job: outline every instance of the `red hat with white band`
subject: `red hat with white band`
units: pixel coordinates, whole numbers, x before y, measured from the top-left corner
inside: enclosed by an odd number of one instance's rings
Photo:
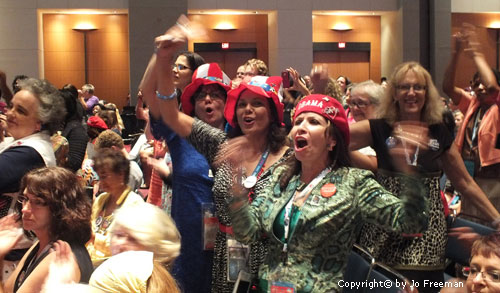
[[[231,88],[231,79],[222,71],[217,63],[207,63],[198,67],[194,72],[192,78],[192,82],[186,86],[182,94],[181,99],[182,106],[183,112],[188,115],[192,115],[194,110],[194,105],[191,98],[195,94],[199,87],[205,85],[216,84],[222,87],[227,93]]]
[[[346,145],[348,145],[350,139],[349,128],[346,115],[344,110],[341,104],[335,99],[331,97],[325,95],[317,94],[313,94],[305,97],[297,104],[293,118],[294,122],[298,115],[304,112],[313,112],[318,114],[322,116],[331,122],[339,129],[343,136]]]
[[[278,119],[277,123],[282,126],[283,120],[283,116],[284,106],[282,102],[283,99],[282,94],[283,90],[282,85],[282,78],[279,76],[255,76],[247,83],[243,82],[236,88],[229,91],[225,106],[224,115],[227,121],[232,127],[236,127],[235,114],[236,105],[241,93],[245,90],[249,90],[255,94],[263,98],[271,99],[277,111],[276,116]]]

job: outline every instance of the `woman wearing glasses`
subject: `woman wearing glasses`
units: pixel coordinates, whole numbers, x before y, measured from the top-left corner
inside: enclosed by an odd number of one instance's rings
[[[500,233],[493,233],[475,241],[472,247],[470,266],[463,268],[463,273],[467,278],[466,284],[467,292],[488,292],[486,293],[500,292]]]
[[[76,259],[76,265],[68,272],[73,282],[88,282],[92,269],[92,264],[88,253],[84,245],[91,237],[90,218],[91,209],[90,202],[77,176],[70,171],[60,167],[48,167],[34,170],[26,174],[21,181],[22,194],[17,198],[22,207],[21,211],[22,217],[22,227],[27,231],[31,231],[38,239],[22,258],[14,272],[0,289],[0,292],[41,292],[41,288],[48,273],[50,264],[55,257],[52,248],[55,242],[62,240],[68,242]],[[4,217],[0,225],[2,240],[0,247],[0,261],[20,238],[22,233],[16,233],[16,224],[13,216]]]
[[[184,51],[178,53],[176,57],[174,58],[175,62],[172,66],[173,78],[173,82],[174,86],[182,92],[184,89],[191,81],[192,76],[195,70],[201,65],[205,63],[205,60],[199,54],[192,52],[188,51]],[[178,96],[180,97],[180,93]]]
[[[228,137],[223,131],[185,114],[177,110],[171,72],[164,68],[179,47],[187,41],[189,25],[177,25],[168,30],[166,34],[157,38],[157,41],[166,40],[165,42],[157,42],[158,48],[146,70],[142,86],[144,97],[149,106],[151,116],[167,125],[179,135],[186,138],[207,160],[214,171],[213,195],[219,226],[215,242],[212,287],[212,292],[232,292],[235,281],[241,268],[235,256],[228,256],[228,246],[232,243],[232,229],[226,202],[233,178],[231,167],[227,164],[215,165],[215,160],[221,146],[227,141]],[[287,139],[282,126],[283,116],[283,105],[281,101],[281,77],[254,76],[249,83],[242,82],[239,87],[228,92],[224,113],[226,120],[233,128],[232,136],[247,135],[251,143],[245,145],[245,157],[241,157],[241,163],[246,169],[246,185],[250,191],[248,195],[249,200],[253,200],[256,193],[267,185],[273,169],[282,159],[288,149],[285,145]],[[267,251],[266,244],[262,242],[256,242],[250,247],[249,268],[247,272],[256,273]],[[232,244],[241,249],[240,244]]]
[[[417,146],[403,144],[406,163],[417,168],[422,181],[428,188],[427,194],[430,204],[429,229],[422,234],[406,235],[385,232],[376,227],[367,225],[362,231],[360,242],[372,252],[377,259],[399,270],[408,278],[423,284],[424,280],[433,281],[443,281],[443,271],[445,264],[444,254],[447,238],[447,227],[439,187],[439,179],[443,171],[447,174],[452,183],[462,195],[470,198],[490,220],[495,220],[500,215],[481,190],[468,174],[457,150],[453,143],[453,138],[442,121],[442,105],[439,94],[428,72],[417,62],[408,62],[402,64],[395,69],[380,105],[380,119],[365,120],[351,125],[351,139],[350,150],[356,150],[370,145],[376,150],[378,168],[377,172],[378,180],[385,188],[397,195],[401,192],[400,177],[390,159],[388,151],[399,142],[393,133],[411,125],[427,126],[429,134],[428,149],[424,151]],[[436,288],[418,287],[420,292],[432,291]],[[416,140],[421,136],[413,133]]]

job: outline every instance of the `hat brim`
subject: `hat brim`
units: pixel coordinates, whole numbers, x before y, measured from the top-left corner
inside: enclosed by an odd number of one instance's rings
[[[216,84],[222,87],[227,93],[231,88],[230,86],[220,82],[207,79],[203,78],[198,78],[186,86],[181,96],[182,109],[185,114],[192,116],[194,109],[194,104],[191,103],[191,97],[195,94],[199,87],[205,85]]]
[[[229,91],[225,106],[224,115],[226,120],[232,127],[236,128],[238,126],[234,122],[235,111],[237,102],[241,94],[245,90],[249,90],[253,93],[263,98],[272,99],[273,102],[276,108],[278,118],[280,126],[283,120],[283,112],[284,108],[283,104],[279,101],[279,97],[275,94],[269,93],[265,91],[265,90],[258,86],[250,85],[248,83],[242,82],[237,88]]]

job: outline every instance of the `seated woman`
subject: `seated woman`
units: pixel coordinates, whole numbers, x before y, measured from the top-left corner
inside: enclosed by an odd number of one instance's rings
[[[112,149],[103,149],[98,152],[94,158],[94,168],[97,172],[99,176],[99,187],[104,193],[100,194],[95,200],[92,206],[92,214],[91,219],[93,234],[92,238],[87,245],[87,248],[95,268],[103,262],[103,261],[111,256],[109,227],[113,223],[115,210],[123,206],[127,206],[136,205],[144,202],[143,198],[139,195],[133,192],[127,184],[129,179],[130,164],[123,154]]]
[[[136,206],[120,208],[116,213],[115,219],[110,229],[111,237],[111,250],[113,255],[94,271],[91,277],[88,287],[83,292],[180,292],[175,281],[169,272],[175,259],[180,254],[180,235],[171,217],[161,209],[153,205],[145,203]],[[78,286],[61,285],[61,283],[73,283],[65,275],[65,268],[73,265],[70,251],[66,249],[67,245],[63,243],[57,249],[57,258],[54,262],[49,274],[45,288],[45,292],[62,292],[63,288],[68,292],[76,292]]]
[[[91,233],[90,226],[90,215],[91,209],[90,204],[78,179],[71,171],[58,167],[48,167],[34,170],[25,175],[21,182],[22,195],[17,199],[22,206],[22,225],[24,230],[31,231],[39,240],[29,249],[3,287],[0,286],[0,292],[40,292],[50,264],[56,255],[51,249],[54,242],[61,240],[68,242],[75,257],[77,266],[72,270],[68,272],[72,281],[77,282],[87,282],[92,272],[92,263],[84,245],[90,238]],[[0,258],[1,260],[21,236],[10,235],[10,241],[4,241],[0,249]],[[1,226],[2,232],[16,227],[13,215],[4,219]]]
[[[55,166],[56,162],[50,137],[57,129],[65,116],[65,105],[57,89],[45,80],[30,79],[19,81],[20,90],[13,97],[10,108],[6,111],[6,129],[0,123],[0,133],[5,131],[8,135],[0,144],[0,217],[6,216],[8,210],[13,208],[21,179],[27,172],[35,168],[46,166]]]
[[[100,289],[105,292],[116,292],[110,289],[122,286],[123,292],[179,292],[176,283],[168,271],[172,266],[175,259],[180,254],[180,235],[171,217],[161,209],[153,205],[145,203],[135,206],[123,207],[117,211],[116,216],[111,228],[111,249],[113,256],[96,269],[89,283],[91,287]],[[138,287],[131,287],[131,283],[126,282],[126,276],[132,276],[138,279]],[[159,288],[167,286],[168,290]],[[147,287],[146,291],[140,289]]]
[[[293,289],[298,292],[337,292],[342,290],[339,286],[353,244],[364,221],[376,224],[388,230],[410,233],[416,233],[426,228],[427,216],[427,201],[418,185],[418,180],[409,176],[404,176],[406,195],[398,199],[376,182],[372,172],[350,167],[347,146],[349,142],[349,129],[346,116],[341,104],[333,98],[322,95],[310,95],[301,100],[295,109],[294,122],[290,135],[293,140],[295,155],[289,158],[286,163],[277,167],[267,188],[257,195],[256,199],[250,204],[246,198],[248,190],[237,184],[233,189],[235,197],[231,199],[229,205],[234,234],[239,241],[250,243],[264,237],[269,238],[269,251],[259,270],[259,289],[263,291],[272,291],[279,286]],[[395,152],[395,159],[402,160],[399,152]],[[414,171],[409,168],[404,168],[405,172]],[[238,166],[237,159],[231,160]]]

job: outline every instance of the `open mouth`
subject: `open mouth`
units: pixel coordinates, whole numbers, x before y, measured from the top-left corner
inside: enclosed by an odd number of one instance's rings
[[[211,114],[213,111],[214,110],[210,107],[207,107],[206,109],[206,113]]]
[[[415,104],[417,103],[417,99],[415,98],[405,98],[404,102],[408,104]]]
[[[301,137],[297,137],[295,140],[295,148],[296,150],[300,150],[306,147],[307,147],[308,143],[306,139]]]
[[[246,123],[252,123],[255,119],[250,117],[246,117],[242,120]]]

